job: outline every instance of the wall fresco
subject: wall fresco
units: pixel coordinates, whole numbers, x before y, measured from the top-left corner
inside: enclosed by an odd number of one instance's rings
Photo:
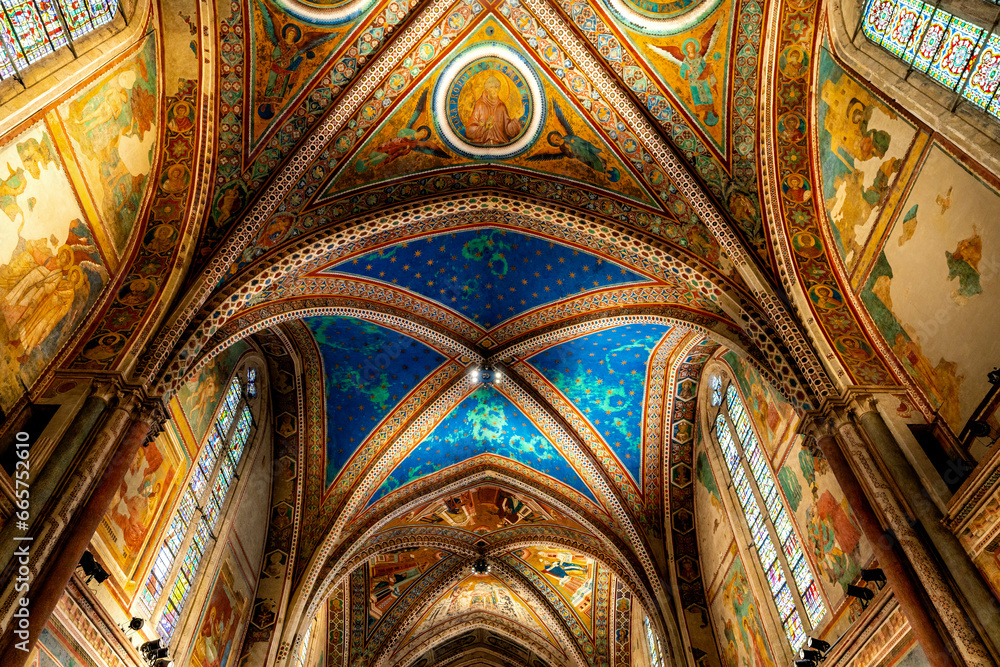
[[[716,625],[716,631],[722,645],[722,655],[724,667],[743,667],[750,665],[757,667],[772,667],[776,664],[761,620],[758,603],[753,594],[741,559],[735,552],[735,545],[730,553],[732,560],[727,569],[719,589],[715,591],[712,601],[712,612]]]
[[[228,389],[232,374],[240,357],[251,347],[244,341],[238,341],[210,361],[178,391],[177,396],[182,412],[189,425],[194,441],[187,444],[195,450],[199,447],[211,424],[220,400]]]
[[[201,619],[191,647],[188,662],[191,667],[229,667],[236,664],[236,656],[232,654],[239,649],[238,645],[249,606],[250,589],[240,570],[230,544],[226,545],[225,556],[203,610]]]
[[[598,565],[592,558],[563,549],[529,547],[515,552],[516,556],[540,573],[543,580],[555,589],[572,608],[584,627],[592,634],[594,629],[594,615],[595,587],[597,579]]]
[[[761,377],[760,373],[741,356],[731,351],[721,355],[733,370],[733,376],[740,388],[744,401],[755,424],[763,446],[769,457],[773,457],[786,434],[798,424],[798,418],[793,406],[789,403],[765,380]]]
[[[930,147],[899,210],[903,212],[889,230],[860,295],[879,330],[902,365],[951,429],[958,434],[989,389],[986,375],[1000,357],[1000,339],[994,334],[1000,319],[993,290],[1000,289],[1000,229],[993,214],[1000,202],[997,189],[964,167],[938,145]]]
[[[95,194],[99,215],[119,254],[123,252],[139,214],[151,169],[156,139],[159,133],[158,125],[156,40],[151,34],[136,54],[75,97],[58,108],[60,121],[68,134],[78,163],[90,191]]]

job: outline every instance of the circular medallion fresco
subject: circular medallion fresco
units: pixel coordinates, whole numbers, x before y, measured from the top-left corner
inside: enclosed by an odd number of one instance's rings
[[[696,26],[721,4],[720,0],[604,0],[605,5],[619,21],[629,28],[647,34],[660,35],[675,34]]]
[[[433,97],[434,121],[438,134],[451,149],[463,156],[478,159],[506,159],[524,152],[537,140],[544,123],[545,109],[540,80],[526,59],[515,51],[501,44],[489,42],[480,44],[460,54],[444,69],[436,84]]]
[[[297,19],[318,25],[338,25],[354,19],[366,12],[375,4],[376,0],[274,0],[274,4],[291,16]]]

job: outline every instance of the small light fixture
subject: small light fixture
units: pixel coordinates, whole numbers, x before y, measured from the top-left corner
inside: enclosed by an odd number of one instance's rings
[[[491,571],[491,566],[485,557],[481,556],[472,564],[472,570],[474,574],[482,576],[489,574]]]
[[[878,590],[881,590],[887,582],[885,575],[882,569],[878,568],[871,569],[860,569],[861,579],[867,583],[876,583]]]
[[[158,638],[150,640],[140,645],[139,649],[142,654],[148,658],[154,651],[158,651],[162,646],[162,641]]]
[[[816,667],[816,663],[814,661],[806,659],[800,659],[794,661],[795,667]]]
[[[809,637],[807,640],[806,645],[808,648],[816,650],[825,653],[829,651],[831,647],[830,643],[820,639]]]
[[[854,585],[848,585],[847,590],[847,594],[860,600],[862,605],[862,609],[866,608],[871,600],[874,599],[874,592],[867,588]]]
[[[824,656],[817,650],[808,648],[804,648],[799,651],[799,658],[803,660],[808,660],[817,663],[823,660]]]
[[[84,574],[86,578],[85,583],[89,584],[92,579],[97,581],[98,585],[102,584],[109,576],[108,572],[98,563],[92,553],[89,550],[84,552],[79,562],[79,566],[83,569]]]
[[[987,374],[988,380],[993,386],[1000,385],[1000,368],[995,368]]]
[[[174,667],[174,661],[170,659],[162,659],[152,663],[151,667]]]
[[[974,437],[977,438],[989,437],[992,429],[987,422],[979,420],[975,420],[968,423],[969,433]]]

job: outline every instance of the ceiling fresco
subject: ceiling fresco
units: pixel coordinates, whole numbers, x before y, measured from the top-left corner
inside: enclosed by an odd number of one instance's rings
[[[387,529],[405,526],[449,526],[481,535],[487,535],[515,525],[556,525],[582,531],[586,530],[569,516],[519,490],[492,486],[484,486],[455,493],[406,513],[388,524]]]
[[[620,463],[628,472],[637,488],[641,488],[643,464],[641,447],[648,364],[659,342],[670,330],[670,325],[653,324],[618,327],[593,333],[555,345],[530,357],[527,362],[540,372],[581,412],[611,449]]]
[[[344,261],[322,271],[317,275],[350,275],[396,286],[437,302],[468,320],[485,332],[530,310],[585,293],[619,286],[653,282],[645,276],[581,250],[538,237],[501,229],[478,229],[404,242]]]
[[[545,581],[560,594],[571,607],[588,633],[593,634],[594,624],[593,616],[595,587],[597,580],[598,566],[593,559],[568,551],[556,549],[530,547],[513,552],[516,557],[540,573]]]
[[[313,317],[305,320],[315,339],[322,357],[325,394],[327,398],[327,441],[325,474],[326,486],[330,485],[355,452],[378,425],[409,393],[446,361],[446,357],[424,344],[402,333],[358,319]]]
[[[482,386],[469,395],[437,425],[435,429],[397,466],[371,497],[370,503],[395,490],[422,477],[483,453],[491,453],[513,459],[569,486],[596,502],[595,496],[559,450],[538,429],[516,405],[498,389],[488,386]]]

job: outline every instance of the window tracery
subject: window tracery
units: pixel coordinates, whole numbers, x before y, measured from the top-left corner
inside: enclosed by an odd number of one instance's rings
[[[941,8],[941,3],[930,4],[921,0],[866,0],[861,28],[868,40],[876,44],[904,62],[912,69],[921,72],[956,93],[957,99],[966,101],[996,118],[1000,118],[1000,100],[996,95],[1000,78],[1000,37],[995,32],[964,19]]]
[[[118,6],[108,0],[0,0],[0,80],[16,75],[31,64],[60,48],[72,45],[72,41],[110,22],[114,17]]]
[[[185,602],[198,574],[198,569],[208,549],[210,541],[216,539],[214,532],[222,513],[240,462],[247,450],[251,432],[256,426],[257,370],[251,367],[235,373],[227,389],[188,482],[141,594],[142,603],[150,613],[165,594],[158,629],[161,639],[169,640],[176,626]],[[166,584],[172,577],[174,584],[168,588]]]
[[[800,649],[806,641],[806,632],[818,626],[827,612],[819,588],[789,517],[789,513],[778,491],[774,474],[766,460],[750,417],[735,384],[716,375],[710,379],[711,405],[716,411],[710,427],[722,452],[730,478],[755,546],[757,558],[763,571],[792,651]]]

